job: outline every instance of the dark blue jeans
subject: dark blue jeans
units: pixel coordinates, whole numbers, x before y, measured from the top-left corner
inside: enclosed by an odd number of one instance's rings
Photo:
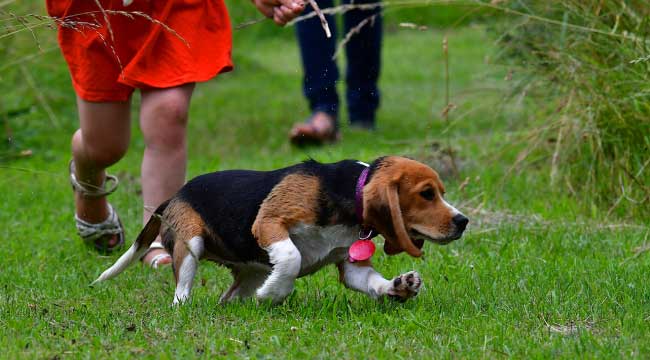
[[[375,113],[379,105],[380,94],[377,85],[380,68],[380,62],[382,35],[382,21],[379,7],[369,10],[354,10],[343,14],[344,28],[344,35],[366,18],[375,15],[374,23],[365,24],[359,34],[354,34],[345,47],[347,61],[346,72],[346,97],[350,122],[363,126],[374,126]],[[303,90],[312,111],[324,111],[338,118],[339,99],[336,89],[336,83],[339,79],[339,70],[332,57],[335,52],[337,27],[333,16],[327,14],[326,18],[332,31],[332,37],[327,39],[317,16],[297,23],[296,30],[301,52],[304,71]],[[333,6],[333,0],[316,0],[321,9]],[[379,0],[357,0],[353,3],[373,3]],[[313,8],[307,7],[305,14],[312,12]],[[347,5],[351,0],[342,0]]]

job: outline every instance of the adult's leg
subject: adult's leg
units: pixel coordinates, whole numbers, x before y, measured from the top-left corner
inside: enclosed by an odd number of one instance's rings
[[[344,15],[344,28],[346,34],[362,22],[367,21],[358,33],[353,35],[346,45],[347,66],[346,73],[346,97],[351,125],[372,129],[375,125],[375,114],[379,105],[380,95],[377,83],[380,70],[382,34],[382,20],[380,7],[368,10],[352,10]],[[376,0],[355,0],[355,4],[374,3]],[[351,0],[345,0],[347,4]]]
[[[190,100],[194,87],[194,82],[171,88],[143,90],[142,97],[140,119],[140,125],[145,139],[145,149],[142,163],[141,176],[143,198],[145,209],[143,216],[144,224],[148,221],[153,209],[171,197],[181,188],[185,181],[187,157],[186,130]],[[152,248],[142,260],[149,265],[156,256],[160,259],[156,265],[171,263],[171,256],[160,257],[159,255],[166,254],[165,250]],[[161,240],[157,239],[153,244],[159,244]]]
[[[332,33],[332,38],[327,38],[318,17],[314,17],[296,24],[296,32],[301,55],[304,74],[303,81],[303,92],[308,101],[312,115],[308,124],[297,124],[290,132],[291,139],[299,144],[303,138],[320,140],[335,139],[332,134],[338,130],[338,120],[339,99],[336,89],[336,83],[339,78],[339,71],[335,62],[332,58],[336,47],[336,25],[334,15],[325,15]],[[319,7],[324,8],[333,6],[333,0],[317,0]],[[309,7],[303,12],[304,16],[314,11]]]
[[[105,175],[105,169],[120,160],[127,151],[130,139],[130,101],[116,102],[89,102],[78,97],[77,102],[80,124],[80,128],[74,134],[72,138],[72,153],[75,165],[75,174],[78,181],[89,187],[99,187],[104,183]],[[109,215],[106,197],[88,197],[76,191],[75,196],[75,204],[77,216],[88,223],[100,223],[107,219]],[[117,244],[118,238],[114,234],[105,244],[109,248]]]
[[[339,78],[339,72],[336,64],[332,57],[335,51],[336,43],[336,25],[334,15],[325,15],[332,33],[332,38],[327,38],[318,17],[314,17],[296,24],[296,32],[301,55],[304,73],[303,82],[303,91],[313,112],[322,111],[337,116],[339,99],[336,90],[336,83]],[[324,8],[333,6],[333,0],[317,0],[319,7]],[[304,11],[303,16],[313,12],[313,8],[309,7]]]

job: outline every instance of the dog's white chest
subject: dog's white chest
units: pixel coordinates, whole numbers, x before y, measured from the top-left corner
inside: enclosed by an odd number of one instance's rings
[[[349,248],[358,238],[359,227],[350,227],[342,225],[337,225],[321,227],[319,226],[299,224],[290,229],[290,238],[300,252],[301,256],[301,265],[300,276],[307,275],[316,271],[326,265],[336,263],[347,259]]]

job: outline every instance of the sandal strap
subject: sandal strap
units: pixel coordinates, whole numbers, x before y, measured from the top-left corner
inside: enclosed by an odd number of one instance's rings
[[[154,256],[150,263],[150,267],[154,269],[156,269],[159,267],[158,262],[160,262],[163,258],[167,258],[167,257],[171,258],[171,255],[170,255],[166,253],[161,253],[155,256]]]
[[[78,235],[85,241],[88,242],[94,241],[106,235],[117,235],[123,233],[123,229],[116,213],[110,204],[108,205],[109,215],[107,219],[100,223],[90,223],[79,218],[77,214],[74,215]]]
[[[81,181],[78,180],[75,173],[74,161],[72,159],[69,165],[70,181],[74,190],[84,196],[93,198],[98,197],[103,197],[112,194],[117,188],[119,184],[118,177],[106,173],[104,183],[100,186],[98,186]]]
[[[160,242],[156,241],[157,242],[153,242],[149,247],[149,250],[154,249],[165,249],[165,247]]]

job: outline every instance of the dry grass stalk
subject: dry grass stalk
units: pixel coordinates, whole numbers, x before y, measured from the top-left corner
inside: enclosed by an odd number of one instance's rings
[[[347,33],[342,41],[338,45],[336,50],[332,57],[332,60],[336,59],[344,47],[351,39],[354,35],[358,34],[365,25],[370,24],[370,26],[374,26],[375,20],[378,14],[376,14],[366,18],[360,22]]]
[[[88,31],[94,31],[101,40],[111,51],[120,69],[121,74],[123,71],[123,64],[116,51],[114,44],[115,43],[114,34],[109,19],[109,15],[126,17],[130,19],[142,18],[160,27],[184,43],[188,48],[191,45],[179,34],[169,26],[145,13],[138,11],[129,11],[107,10],[102,7],[98,0],[94,0],[100,10],[76,14],[61,18],[46,16],[35,14],[29,14],[18,16],[10,12],[5,12],[0,9],[0,14],[6,14],[9,19],[13,19],[19,26],[7,32],[0,34],[0,39],[10,37],[24,30],[30,31],[37,44],[38,48],[42,51],[40,43],[33,30],[40,27],[47,26],[54,27],[54,25],[79,32]],[[42,97],[36,92],[39,101],[53,122],[58,122]],[[99,31],[105,25],[110,36],[110,41],[105,38]],[[92,17],[92,21],[83,21],[77,20],[85,16]],[[4,64],[0,69],[4,69],[11,65]],[[104,24],[97,17],[100,13]],[[30,23],[30,19],[37,20]],[[14,62],[13,65],[20,63]]]
[[[57,25],[65,28],[74,29],[79,31],[88,28],[97,30],[103,26],[94,16],[101,13],[102,17],[109,15],[115,15],[124,16],[133,19],[140,17],[156,25],[160,26],[165,30],[184,43],[188,47],[190,47],[189,43],[179,34],[169,26],[145,13],[137,11],[102,10],[102,11],[94,11],[81,13],[68,16],[63,18],[59,18],[34,14],[27,14],[23,16],[16,16],[23,22],[21,27],[12,31],[0,34],[0,39],[12,36],[24,30],[31,31],[39,27]],[[95,20],[92,22],[80,21],[76,19],[83,16],[90,16]],[[36,23],[30,23],[26,21],[30,18],[38,20]],[[5,13],[12,17],[16,15],[7,12]],[[107,28],[111,25],[107,22]],[[111,30],[108,32],[112,34]]]
[[[33,30],[26,25],[28,25],[26,19],[22,17],[17,16],[13,13],[9,13],[9,15],[17,21],[23,28],[27,30],[31,33],[32,37],[36,43],[39,50],[41,50],[41,46],[37,36],[36,35]]]
[[[580,330],[592,331],[594,327],[594,322],[587,320],[578,322],[572,320],[564,324],[550,324],[545,321],[548,329],[551,333],[554,333],[566,336],[570,336],[579,334]]]
[[[55,128],[59,128],[60,126],[59,120],[50,106],[44,95],[37,85],[33,77],[25,65],[21,63],[20,69],[27,83],[34,92],[39,103],[46,112],[51,123]]]
[[[443,39],[443,45],[442,43],[443,50],[443,57],[445,72],[445,107],[442,112],[442,116],[444,120],[447,127],[449,128],[450,125],[449,120],[449,115],[450,111],[454,108],[454,105],[450,103],[450,91],[449,84],[450,80],[449,73],[449,64],[448,43],[448,39],[446,34]],[[448,154],[450,157],[453,174],[454,177],[457,178],[459,174],[458,168],[456,162],[454,155],[454,152],[451,145],[450,135],[448,131],[446,134],[447,150]]]
[[[101,12],[108,31],[110,36],[111,41],[114,42],[114,34],[109,20],[107,11],[103,8],[99,0],[94,0],[97,6]]]
[[[109,10],[105,10],[105,13],[109,15],[118,15],[127,17],[130,19],[135,19],[136,17],[140,17],[156,25],[161,26],[164,30],[168,32],[181,41],[189,48],[190,44],[179,34],[175,30],[164,23],[158,20],[153,18],[149,15],[145,13],[138,11],[127,11]],[[89,14],[98,13],[96,12],[89,12],[85,13],[81,13],[74,16],[79,16]],[[62,21],[66,22],[67,18]]]
[[[8,5],[13,3],[17,1],[15,0],[7,0],[0,2],[0,8],[1,8]]]
[[[560,124],[556,141],[555,148],[552,156],[551,165],[551,172],[550,174],[551,184],[556,184],[557,182],[558,167],[560,162],[560,154],[562,150],[561,144],[562,144],[564,131],[566,126],[565,125],[568,121],[568,117],[566,114],[566,110],[570,108],[571,102],[573,98],[574,92],[572,91],[569,96],[566,104],[563,105],[563,113],[560,117]]]

